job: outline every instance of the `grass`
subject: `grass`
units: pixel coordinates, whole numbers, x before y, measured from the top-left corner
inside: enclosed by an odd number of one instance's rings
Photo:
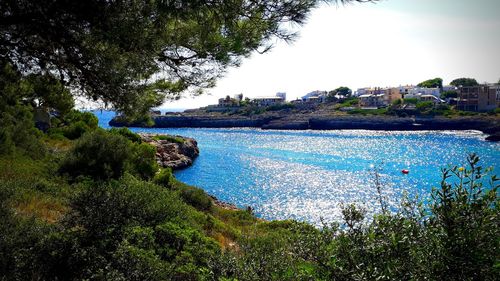
[[[184,139],[180,137],[167,135],[156,135],[152,137],[154,140],[161,141],[159,140],[168,141],[174,143],[182,144],[184,143]]]
[[[9,204],[13,209],[17,215],[28,217],[35,217],[50,223],[58,222],[66,212],[68,199],[74,191],[70,187],[62,178],[55,176],[55,166],[50,164],[47,160],[35,160],[17,155],[18,156],[4,157],[0,157],[0,185],[2,189],[10,194],[9,199]]]
[[[13,208],[17,214],[29,217],[36,217],[45,221],[49,223],[55,223],[59,221],[63,216],[67,212],[68,208],[64,203],[59,200],[54,200],[54,197],[45,196],[41,194],[33,194],[14,204]]]
[[[57,163],[55,162],[54,151],[52,151],[52,155],[42,160],[35,160],[22,156],[0,156],[0,187],[9,194],[7,202],[17,216],[28,218],[34,218],[50,224],[58,224],[71,209],[69,205],[70,199],[83,189],[79,184],[70,184],[57,174]],[[210,208],[200,210],[199,206],[190,205],[190,200],[185,200],[182,195],[183,191],[191,191],[199,188],[191,186],[174,179],[169,192],[177,193],[180,199],[186,202],[186,222],[193,227],[202,231],[217,242],[223,250],[237,250],[239,239],[250,234],[254,237],[262,233],[267,233],[273,230],[263,226],[269,223],[257,218],[245,210],[230,210],[214,205]],[[206,196],[209,200],[213,200],[203,192],[198,192],[196,196]],[[168,136],[160,136],[161,138],[171,140]],[[200,201],[205,198],[195,198]],[[173,139],[182,140],[179,138],[173,137]],[[66,145],[71,147],[71,142]],[[51,145],[55,142],[50,141]]]

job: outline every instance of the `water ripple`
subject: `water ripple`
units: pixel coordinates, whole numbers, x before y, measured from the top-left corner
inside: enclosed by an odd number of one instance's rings
[[[140,132],[176,134],[195,138],[198,142],[201,154],[191,168],[176,172],[176,177],[186,183],[200,187],[224,201],[234,203],[241,207],[252,206],[258,216],[268,219],[297,219],[319,224],[322,217],[326,222],[338,221],[341,216],[340,208],[342,204],[356,203],[365,206],[370,216],[380,210],[377,194],[370,168],[375,165],[381,169],[381,180],[384,186],[383,193],[391,209],[397,208],[403,193],[408,192],[411,196],[418,195],[425,198],[429,195],[432,187],[440,183],[440,168],[450,165],[462,165],[468,153],[475,152],[481,156],[483,165],[496,167],[500,160],[500,144],[484,142],[484,135],[477,131],[411,132],[396,132],[351,130],[329,131],[266,131],[255,129],[135,129]],[[409,169],[411,174],[403,175],[401,169]]]

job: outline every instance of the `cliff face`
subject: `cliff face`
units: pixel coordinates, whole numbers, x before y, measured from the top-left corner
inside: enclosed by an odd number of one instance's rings
[[[153,138],[157,135],[141,134],[142,141],[150,144],[156,147],[156,157],[158,164],[162,167],[168,167],[174,170],[185,168],[192,165],[195,158],[199,155],[199,151],[196,140],[189,138],[179,136],[175,136],[171,139],[163,139]],[[174,138],[183,141],[182,143],[171,140]]]

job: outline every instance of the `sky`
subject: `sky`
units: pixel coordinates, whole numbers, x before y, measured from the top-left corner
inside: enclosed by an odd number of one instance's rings
[[[415,84],[430,78],[442,77],[445,84],[458,77],[473,77],[479,82],[497,82],[500,78],[500,0],[384,0],[376,3],[358,3],[346,5],[323,5],[312,11],[306,24],[299,29],[300,34],[297,40],[290,44],[279,41],[270,52],[263,54],[254,54],[243,60],[240,67],[228,69],[227,74],[219,80],[216,87],[208,90],[208,94],[193,98],[188,96],[180,100],[163,104],[162,109],[180,109],[195,108],[217,103],[218,98],[241,93],[246,97],[268,96],[280,92],[286,92],[289,101],[315,90],[332,90],[340,86],[347,86],[354,90],[363,87],[378,86],[382,87]]]

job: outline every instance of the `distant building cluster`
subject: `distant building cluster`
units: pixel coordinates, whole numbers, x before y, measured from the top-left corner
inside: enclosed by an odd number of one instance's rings
[[[306,94],[300,98],[290,101],[290,103],[308,105],[325,103],[330,102],[341,102],[347,98],[354,98],[358,99],[357,107],[364,109],[369,109],[386,107],[394,103],[399,100],[413,100],[417,102],[431,102],[436,105],[441,104],[449,104],[459,110],[470,111],[489,111],[494,110],[500,106],[500,84],[486,84],[475,86],[461,86],[457,87],[450,85],[443,86],[442,88],[429,88],[410,85],[394,87],[370,87],[360,88],[353,92],[347,95],[332,91],[315,90]],[[267,107],[286,103],[286,93],[282,92],[278,92],[273,96],[264,96],[252,98],[243,98],[243,94],[234,95],[233,97],[227,96],[218,100],[218,104],[209,106],[206,108],[215,111],[224,111],[230,109],[248,105],[260,107]],[[455,94],[450,96],[444,96],[441,94],[450,92]]]

